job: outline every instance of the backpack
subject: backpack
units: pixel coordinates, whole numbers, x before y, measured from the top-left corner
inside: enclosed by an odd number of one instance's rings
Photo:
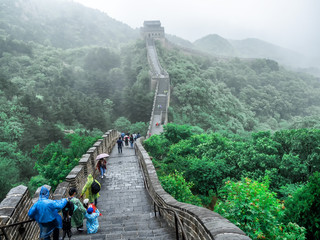
[[[72,217],[74,210],[74,203],[69,200],[72,200],[68,198],[66,206],[62,209],[63,217],[65,219],[69,217]]]
[[[71,199],[69,198],[68,197],[66,206],[62,209],[63,219],[62,221],[63,225],[62,230],[63,228],[63,240],[67,235],[69,238],[70,239],[72,235],[71,227],[71,218],[75,209],[74,203],[70,201]]]
[[[69,200],[72,200],[68,198],[66,206],[62,209],[63,219],[63,229],[66,230],[70,230],[71,228],[71,218],[73,214],[74,210],[74,203]]]
[[[100,191],[101,187],[99,183],[95,178],[91,185],[91,190],[92,194],[96,194]]]

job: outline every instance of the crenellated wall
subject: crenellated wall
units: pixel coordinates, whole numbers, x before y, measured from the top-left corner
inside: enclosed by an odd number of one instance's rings
[[[50,198],[55,199],[60,199],[67,196],[70,187],[76,187],[78,190],[78,195],[80,195],[82,189],[86,182],[88,174],[98,175],[98,170],[95,169],[96,163],[96,156],[102,153],[110,153],[117,140],[119,133],[115,130],[109,130],[88,150],[86,154],[84,154],[80,160],[78,165],[74,167],[68,175],[65,181],[59,184],[52,195],[51,186],[45,185],[50,191]],[[21,185],[11,189],[4,200],[0,204],[0,225],[7,225],[28,220],[29,221],[28,212],[33,203],[37,201],[40,193],[40,187],[31,199],[29,191],[26,186]],[[26,231],[19,231],[21,225],[8,228],[5,229],[7,236],[12,240],[23,240],[27,239],[29,240],[38,239],[39,235],[39,228],[36,222],[22,224]],[[0,233],[0,240],[1,236],[1,230]]]
[[[82,192],[81,191],[87,180],[87,175],[92,174],[95,178],[98,174],[98,170],[95,168],[97,161],[95,160],[98,155],[102,153],[110,153],[118,138],[120,133],[115,130],[110,130],[104,134],[101,139],[94,143],[93,147],[89,148],[86,154],[84,154],[80,160],[78,165],[73,168],[66,178],[66,181],[59,184],[56,189],[53,195],[53,199],[59,199],[68,195],[68,191],[70,187],[74,187],[78,189],[78,198]]]
[[[178,214],[188,235],[188,239],[193,240],[203,239],[208,240],[231,240],[235,239],[240,240],[250,240],[243,231],[229,221],[218,214],[208,209],[184,203],[179,202],[166,192],[163,189],[158,179],[157,174],[149,155],[143,147],[141,143],[141,139],[138,139],[135,145],[135,150],[141,165],[146,181],[146,187],[155,201],[163,207],[175,210]],[[172,212],[163,210],[160,210],[161,214],[165,219],[169,225],[174,226],[174,216]]]

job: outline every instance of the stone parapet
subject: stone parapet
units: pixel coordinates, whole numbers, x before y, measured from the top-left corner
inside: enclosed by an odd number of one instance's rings
[[[30,220],[28,216],[28,212],[33,204],[32,198],[31,200],[28,189],[26,186],[21,185],[11,189],[4,200],[0,204],[0,225],[7,225],[25,221]],[[37,239],[39,235],[39,228],[36,222],[30,222],[20,225],[6,228],[5,231],[9,239],[21,240],[28,239]]]
[[[76,165],[68,175],[66,178],[66,182],[68,183],[69,187],[73,187],[79,189],[79,187],[84,185],[85,183],[86,178],[84,168],[82,165]]]
[[[100,139],[94,143],[93,147],[89,148],[87,152],[83,155],[79,161],[79,165],[75,166],[68,175],[65,182],[59,184],[55,191],[54,196],[60,196],[64,197],[68,196],[69,188],[73,187],[77,188],[78,192],[78,197],[80,196],[82,188],[83,188],[87,180],[87,176],[91,173],[94,177],[98,176],[98,170],[96,169],[96,165],[97,161],[96,158],[99,154],[103,153],[107,153],[109,154],[116,143],[117,138],[119,134],[116,130],[110,130],[103,134],[102,139]]]
[[[79,161],[79,165],[82,165],[84,168],[84,174],[87,176],[90,172],[94,171],[92,169],[92,165],[90,161],[91,159],[90,154],[84,154]]]
[[[63,181],[65,182],[63,182],[59,184],[58,185],[56,189],[53,194],[52,199],[57,200],[64,198],[66,198],[68,196],[68,192],[71,187],[69,183],[70,182]]]
[[[137,139],[135,146],[135,151],[141,164],[142,170],[144,174],[146,182],[146,187],[151,196],[159,206],[174,210],[178,215],[181,221],[189,239],[221,240],[229,240],[233,239],[242,240],[251,240],[243,231],[226,219],[217,213],[205,208],[179,202],[166,192],[163,189],[159,181],[154,167],[149,155],[143,147],[141,143],[141,139]],[[160,209],[160,212],[169,225],[173,226],[175,225],[173,212]]]
[[[110,153],[118,138],[119,134],[116,130],[109,130],[87,152],[81,158],[78,165],[73,168],[67,176],[65,181],[59,184],[53,194],[51,186],[47,185],[43,185],[50,190],[50,198],[55,199],[60,199],[68,196],[68,192],[71,187],[76,187],[78,190],[78,197],[80,196],[82,188],[85,184],[89,174],[96,175],[95,162],[96,156],[105,152]],[[38,200],[41,187],[39,187],[32,198],[30,197],[28,187],[21,185],[11,189],[4,200],[0,204],[0,222],[1,226],[29,220],[28,212],[32,205]],[[5,228],[5,231],[9,239],[19,240],[32,239],[38,239],[40,231],[38,224],[34,221],[11,227]]]

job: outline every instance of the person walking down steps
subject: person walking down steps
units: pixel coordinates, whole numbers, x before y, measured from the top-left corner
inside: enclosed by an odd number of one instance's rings
[[[130,136],[130,141],[129,139],[130,143],[130,147],[133,148],[134,140],[134,138],[132,134]]]
[[[129,144],[129,136],[127,135],[126,134],[124,138],[125,146],[128,146]]]
[[[72,227],[76,227],[79,232],[83,232],[84,231],[83,226],[83,222],[84,216],[86,212],[86,209],[78,198],[76,198],[77,193],[77,189],[75,188],[70,188],[69,192],[69,196],[71,196],[67,199],[74,204],[74,211],[71,219],[71,223]]]
[[[118,153],[122,153],[123,142],[121,137],[119,137],[119,139],[117,141],[118,149]]]
[[[59,200],[53,200],[49,199],[50,191],[44,186],[42,186],[40,192],[39,198],[37,202],[31,207],[28,213],[29,217],[36,220],[40,227],[40,238],[46,240],[51,240],[51,235],[53,232],[53,240],[59,240],[59,229],[62,228],[62,217],[57,213],[66,206],[67,202],[66,198]]]
[[[86,223],[87,231],[88,234],[92,234],[97,233],[99,226],[98,218],[100,213],[98,209],[95,209],[95,213],[94,211],[93,213],[94,209],[91,207],[89,207],[85,216],[86,220],[87,219]]]
[[[107,163],[105,158],[102,158],[98,160],[96,167],[99,171],[101,176],[101,178],[103,178],[105,174],[106,170],[106,165]]]
[[[100,183],[95,179],[93,177],[90,173],[87,178],[87,181],[85,185],[82,190],[82,193],[80,197],[82,199],[85,194],[85,198],[88,198],[90,202],[94,202],[97,207],[97,199],[100,197],[99,192],[97,193],[93,193],[92,190],[92,185],[94,181],[98,184],[100,185]]]

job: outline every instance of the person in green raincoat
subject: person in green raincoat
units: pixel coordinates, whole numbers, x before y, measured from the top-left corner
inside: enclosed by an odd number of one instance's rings
[[[83,226],[83,222],[84,216],[86,213],[86,209],[78,198],[76,198],[77,190],[77,189],[72,187],[72,188],[69,189],[69,196],[71,196],[67,199],[74,204],[74,209],[73,214],[71,218],[71,223],[72,227],[76,227],[79,232],[80,232],[84,231]]]
[[[87,178],[87,181],[85,185],[82,190],[81,199],[85,194],[85,198],[88,198],[90,203],[94,203],[97,207],[97,200],[100,195],[98,194],[100,193],[94,194],[91,191],[91,186],[94,180],[92,175],[90,173]],[[101,184],[97,181],[99,184],[99,185]]]

